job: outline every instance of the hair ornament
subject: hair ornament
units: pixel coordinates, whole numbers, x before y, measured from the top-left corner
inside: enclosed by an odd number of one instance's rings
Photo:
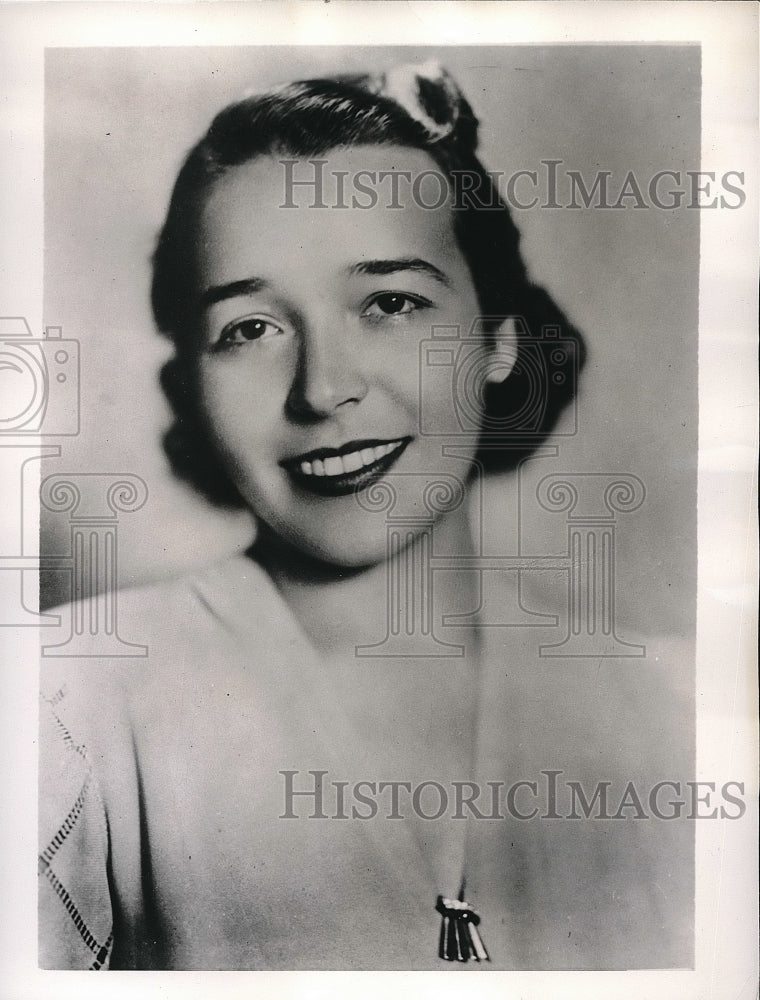
[[[368,88],[377,95],[391,99],[401,106],[406,113],[426,130],[431,141],[437,142],[452,136],[460,116],[463,98],[461,92],[451,75],[434,59],[420,64],[409,63],[398,65],[371,80]]]

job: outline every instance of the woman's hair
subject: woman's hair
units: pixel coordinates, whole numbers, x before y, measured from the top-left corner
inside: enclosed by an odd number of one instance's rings
[[[427,152],[455,195],[452,209],[454,236],[468,265],[477,295],[486,337],[507,317],[515,317],[518,331],[517,360],[510,375],[497,385],[461,372],[460,386],[485,413],[478,461],[486,468],[503,470],[514,466],[549,435],[564,407],[573,399],[585,354],[583,340],[547,292],[530,281],[519,248],[519,234],[493,180],[477,157],[478,120],[451,77],[434,63],[398,67],[380,76],[338,77],[297,82],[234,103],[220,112],[201,141],[190,151],[178,175],[153,260],[152,305],[157,327],[174,341],[175,355],[163,368],[161,382],[176,419],[163,440],[175,473],[194,484],[212,501],[232,505],[242,504],[212,445],[198,401],[194,304],[196,300],[194,247],[199,213],[210,188],[227,170],[262,155],[304,158],[318,157],[336,148],[358,145],[398,145]],[[464,405],[463,433],[469,429]]]

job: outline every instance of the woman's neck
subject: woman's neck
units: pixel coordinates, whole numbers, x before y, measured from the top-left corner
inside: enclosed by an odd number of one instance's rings
[[[406,573],[406,567],[414,565],[423,568],[427,587],[433,576],[424,566],[423,548],[431,552],[430,538],[423,542],[423,532],[407,547],[388,560],[360,568],[338,567],[313,560],[294,550],[263,526],[256,543],[250,553],[265,569],[316,648],[322,653],[337,656],[354,653],[355,647],[381,642],[388,632],[389,616],[389,574]],[[433,596],[433,620],[439,617],[435,609],[445,608],[446,615],[471,612],[477,607],[477,590],[474,573],[449,571],[435,574],[435,590]],[[458,509],[441,518],[428,531],[434,532],[436,552],[455,557],[474,555],[474,550],[466,503]]]

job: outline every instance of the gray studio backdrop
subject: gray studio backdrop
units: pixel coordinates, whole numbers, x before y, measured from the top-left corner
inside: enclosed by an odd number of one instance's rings
[[[170,417],[156,378],[170,348],[154,331],[149,307],[150,257],[181,158],[220,107],[250,89],[324,73],[380,69],[401,61],[438,59],[454,74],[481,120],[481,154],[488,168],[509,176],[522,169],[539,172],[539,195],[547,199],[545,160],[560,160],[558,202],[567,202],[566,170],[579,170],[589,186],[597,170],[611,170],[610,190],[617,191],[630,170],[644,188],[659,170],[698,170],[700,146],[700,60],[696,46],[567,46],[543,47],[359,48],[295,47],[55,49],[46,54],[45,211],[45,322],[80,342],[81,429],[78,436],[60,440],[62,456],[43,462],[43,473],[131,473],[144,479],[150,495],[142,509],[121,517],[118,531],[119,579],[121,586],[172,575],[246,545],[252,531],[247,516],[214,509],[173,478],[159,443]],[[540,207],[514,212],[534,279],[546,285],[588,340],[589,357],[578,405],[578,434],[562,437],[559,456],[537,471],[625,472],[637,475],[647,488],[646,502],[618,526],[618,614],[637,634],[693,633],[695,619],[698,270],[699,211],[689,208],[634,207],[635,197],[621,209]],[[522,544],[535,553],[561,552],[565,544],[565,523],[525,512]],[[514,478],[506,476],[501,502],[489,512],[489,530],[504,533],[504,547],[514,549],[515,513]],[[42,553],[66,554],[70,529],[67,514],[42,513]],[[69,571],[43,573],[42,605],[49,607],[70,597]],[[529,188],[518,185],[518,197],[528,200]]]

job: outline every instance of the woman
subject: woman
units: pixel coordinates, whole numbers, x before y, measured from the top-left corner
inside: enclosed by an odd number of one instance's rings
[[[554,302],[526,276],[515,227],[476,154],[478,122],[451,77],[428,64],[370,77],[307,80],[225,108],[189,155],[178,178],[154,259],[153,314],[176,348],[163,380],[178,419],[166,442],[176,470],[216,499],[249,507],[258,527],[251,551],[174,583],[126,592],[119,617],[142,628],[150,656],[140,671],[116,661],[51,670],[45,681],[41,880],[41,962],[53,967],[253,969],[501,967],[611,967],[670,964],[687,951],[685,932],[674,925],[688,888],[666,886],[669,859],[682,842],[681,825],[571,822],[556,807],[556,778],[563,773],[590,783],[655,779],[673,708],[653,666],[630,667],[538,658],[535,632],[482,628],[477,514],[490,470],[515,466],[547,435],[574,390],[583,344]],[[499,576],[503,601],[518,603],[516,573]],[[556,341],[543,335],[559,326],[568,361],[557,370]],[[464,358],[476,381],[456,381]]]

